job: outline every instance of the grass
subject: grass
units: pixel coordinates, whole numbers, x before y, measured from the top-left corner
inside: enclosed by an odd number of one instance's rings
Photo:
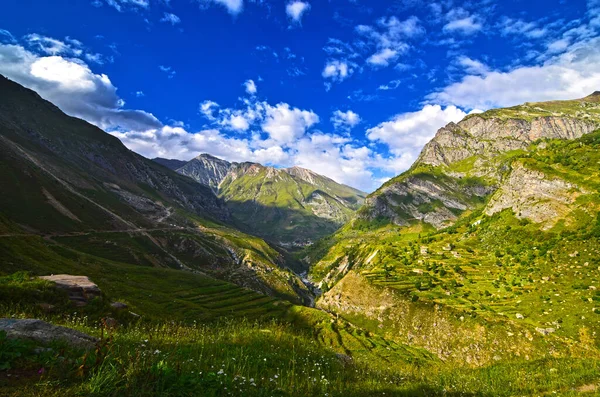
[[[456,395],[501,396],[542,394],[577,395],[577,388],[598,383],[599,362],[592,360],[542,360],[531,362],[504,363],[477,369],[444,365],[417,365],[391,361],[370,361],[358,358],[349,363],[342,362],[332,350],[323,347],[310,334],[296,331],[287,325],[276,322],[223,321],[208,325],[201,324],[187,325],[170,323],[142,324],[122,328],[105,336],[98,349],[90,354],[51,344],[51,350],[41,355],[30,354],[32,346],[7,346],[0,338],[0,351],[20,351],[20,356],[7,360],[17,368],[21,368],[22,380],[14,380],[0,375],[3,396],[149,396],[153,395],[170,396],[290,396],[294,395],[327,396],[373,396],[384,395],[411,396]],[[69,318],[64,324],[100,336],[102,331],[77,318]]]
[[[540,359],[551,357],[599,357],[600,335],[596,331],[600,313],[600,255],[599,246],[600,198],[597,193],[600,180],[597,165],[600,160],[600,131],[573,141],[546,141],[534,143],[529,150],[509,152],[492,160],[503,165],[507,175],[515,163],[544,173],[547,179],[558,178],[579,186],[582,193],[549,229],[541,230],[541,226],[508,209],[488,217],[484,212],[489,195],[475,210],[464,212],[453,226],[437,231],[420,224],[404,227],[359,219],[302,254],[315,261],[310,273],[328,292],[317,304],[365,329],[396,341],[422,347],[450,360],[462,360],[467,357],[481,365],[491,365],[497,356],[503,360]],[[421,211],[431,211],[442,204],[436,201],[422,206]],[[473,161],[468,159],[455,166],[465,172]],[[432,171],[428,177],[441,179]],[[543,201],[529,205],[545,205]]]

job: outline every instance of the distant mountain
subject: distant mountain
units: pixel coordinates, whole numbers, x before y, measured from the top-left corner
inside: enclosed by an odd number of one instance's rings
[[[287,269],[283,257],[262,240],[235,230],[229,209],[209,188],[128,150],[119,140],[85,121],[68,116],[32,91],[0,76],[0,183],[2,187],[0,198],[0,254],[3,266],[24,270],[36,269],[33,265],[41,258],[53,258],[44,261],[44,268],[55,273],[93,259],[138,266],[167,267],[212,275],[264,293],[284,297],[300,303],[306,296],[306,288],[298,277]]]
[[[366,194],[358,190],[339,183],[309,170],[298,167],[279,169],[254,163],[231,163],[207,154],[202,154],[176,170],[180,174],[188,176],[200,183],[211,188],[225,202],[237,224],[245,230],[285,246],[304,245],[332,233],[345,223],[362,204]]]
[[[218,193],[220,183],[224,180],[232,166],[236,164],[212,156],[208,154],[202,154],[179,167],[176,172],[188,176],[200,183],[211,188],[217,195]]]
[[[158,158],[159,157],[152,159],[153,161],[166,167],[172,170],[175,170],[185,165],[188,162],[184,161],[175,159],[170,159]]]
[[[394,336],[396,341],[423,347],[446,361],[460,361],[475,365],[489,365],[498,360],[547,355],[549,346],[581,346],[597,354],[598,336],[586,340],[580,336],[597,326],[600,278],[600,93],[576,100],[530,103],[469,116],[460,122],[447,125],[427,144],[411,169],[393,179],[369,196],[357,216],[334,235],[321,241],[302,254],[311,261],[310,277],[326,291],[317,302],[317,306],[368,326],[372,331]]]

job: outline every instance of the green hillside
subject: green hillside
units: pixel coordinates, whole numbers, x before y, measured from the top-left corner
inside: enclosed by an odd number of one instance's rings
[[[7,187],[0,196],[0,240],[19,242],[21,237],[43,237],[44,244],[63,247],[98,258],[149,267],[158,267],[197,271],[265,293],[286,298],[299,303],[308,300],[307,290],[298,277],[286,267],[284,258],[261,239],[240,232],[226,224],[232,221],[229,211],[210,189],[130,151],[119,140],[83,121],[66,115],[36,94],[4,78],[0,78],[0,184]],[[2,257],[3,267],[16,260],[10,252]],[[19,264],[14,270],[28,269],[27,264]]]
[[[364,194],[347,186],[338,184],[327,178],[297,167],[281,170],[250,163],[245,163],[233,167],[219,186],[219,197],[223,198],[231,210],[233,217],[241,227],[283,245],[303,245],[332,233],[348,220],[363,202]]]

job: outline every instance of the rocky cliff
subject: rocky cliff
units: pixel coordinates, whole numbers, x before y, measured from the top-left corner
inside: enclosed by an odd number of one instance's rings
[[[529,103],[511,108],[493,110],[480,114],[471,115],[458,123],[451,123],[439,130],[435,136],[423,149],[418,159],[408,172],[393,179],[367,198],[366,204],[359,215],[363,220],[388,219],[399,225],[407,225],[421,221],[438,228],[452,224],[462,212],[477,208],[492,193],[502,185],[502,179],[508,170],[506,161],[511,154],[527,150],[534,142],[557,139],[574,140],[592,132],[600,127],[600,95],[595,93],[585,98],[571,101],[557,101],[538,103]]]

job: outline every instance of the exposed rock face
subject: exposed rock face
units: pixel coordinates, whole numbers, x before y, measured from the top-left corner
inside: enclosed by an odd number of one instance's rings
[[[600,127],[600,123],[596,121],[562,117],[539,117],[530,121],[523,119],[512,119],[504,120],[496,118],[484,118],[476,115],[465,119],[457,124],[451,123],[439,130],[435,137],[423,149],[416,163],[435,165],[448,165],[465,159],[475,155],[490,157],[503,152],[520,149],[524,149],[533,142],[540,139],[576,139],[595,130]]]
[[[102,296],[102,293],[98,286],[85,276],[61,275],[52,275],[50,276],[43,276],[39,279],[50,281],[55,283],[57,287],[66,290],[69,294],[69,299],[77,306],[84,306],[93,299]]]
[[[452,224],[461,212],[475,208],[500,186],[502,192],[495,196],[486,213],[491,214],[514,205],[516,212],[534,221],[551,226],[550,220],[565,212],[577,195],[566,193],[572,186],[555,181],[545,181],[544,176],[519,169],[513,170],[508,182],[502,181],[503,175],[511,170],[493,162],[499,154],[516,150],[526,150],[532,143],[541,139],[577,139],[600,128],[600,107],[595,94],[580,100],[529,104],[506,109],[493,110],[482,114],[469,116],[458,123],[450,123],[439,130],[436,135],[424,148],[410,171],[385,185],[369,197],[359,216],[370,220],[378,218],[390,219],[393,223],[404,226],[416,221],[422,221],[439,228]],[[463,165],[469,172],[452,171],[451,165],[477,156],[472,164]],[[465,184],[467,175],[473,178]],[[525,191],[519,190],[526,185]]]
[[[55,341],[64,341],[75,347],[89,349],[93,347],[98,340],[84,333],[64,327],[56,326],[40,320],[34,319],[0,319],[0,330],[5,331],[9,338],[30,340],[38,343],[45,344]]]
[[[219,185],[223,180],[229,171],[237,163],[232,163],[212,156],[207,154],[202,154],[176,169],[178,173],[188,176],[200,183],[211,188],[217,194]]]
[[[510,207],[518,218],[527,218],[534,222],[543,224],[543,229],[551,228],[560,219],[572,211],[575,200],[583,193],[581,189],[573,184],[557,178],[551,178],[539,171],[530,169],[519,162],[514,165],[507,179],[492,197],[485,210],[486,215],[492,215]]]
[[[468,209],[472,209],[478,203],[482,201],[485,196],[491,192],[493,188],[488,186],[477,184],[466,186],[459,183],[460,179],[448,178],[426,178],[421,175],[410,176],[401,182],[391,184],[380,189],[377,194],[368,198],[362,216],[372,220],[381,217],[389,219],[394,223],[401,226],[406,226],[415,221],[422,221],[432,225],[437,228],[447,226],[449,222],[455,221],[460,213]]]

